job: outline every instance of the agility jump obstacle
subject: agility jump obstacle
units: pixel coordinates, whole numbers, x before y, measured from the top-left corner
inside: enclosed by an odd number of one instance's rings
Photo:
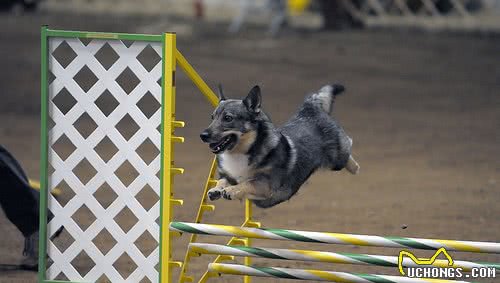
[[[252,276],[340,282],[404,282],[428,282],[430,280],[397,276],[251,266],[251,257],[288,260],[371,265],[390,267],[398,266],[400,258],[387,256],[252,247],[252,239],[292,240],[305,242],[438,250],[443,247],[450,251],[462,251],[488,253],[500,253],[500,243],[423,239],[312,232],[260,228],[261,224],[253,220],[251,202],[245,201],[245,216],[240,227],[202,224],[205,213],[215,210],[215,205],[207,203],[207,191],[216,184],[216,160],[213,160],[201,196],[194,223],[173,222],[175,206],[184,204],[183,200],[174,197],[174,176],[185,172],[174,163],[174,146],[185,139],[175,135],[175,129],[186,125],[175,116],[176,93],[175,78],[177,64],[211,104],[216,107],[218,100],[216,96],[176,47],[176,34],[151,35],[51,30],[42,26],[41,55],[41,146],[39,282],[150,282],[173,283],[173,273],[178,274],[178,283],[192,282],[196,279],[189,273],[189,265],[192,259],[203,254],[218,255],[197,282],[205,282],[222,274],[242,275],[245,283],[250,283]],[[172,253],[175,237],[191,233],[183,261],[174,261]],[[476,267],[492,267],[500,270],[500,264],[482,262],[454,261],[454,267],[461,267],[466,271]],[[197,241],[200,235],[231,236],[226,245],[201,243]],[[244,257],[244,265],[222,263],[233,259],[235,255]],[[63,191],[59,199],[48,193],[56,187]],[[417,266],[406,257],[401,263],[406,267]],[[55,240],[51,237],[63,226],[63,235]],[[435,260],[434,266],[447,266],[447,261]],[[432,281],[438,283],[464,282],[437,279]],[[135,265],[125,273],[120,267]],[[153,204],[143,201],[153,197]],[[49,211],[54,216],[47,222]]]
[[[170,227],[173,231],[206,235],[241,237],[258,239],[283,240],[303,242],[367,246],[437,250],[443,247],[450,251],[457,251],[483,253],[500,253],[500,243],[447,240],[414,238],[391,237],[303,231],[279,229],[251,228],[222,225],[176,222],[171,222]],[[400,258],[392,256],[327,252],[303,250],[261,248],[244,246],[221,245],[202,243],[190,243],[189,250],[194,253],[200,254],[212,254],[232,256],[252,257],[287,260],[322,262],[345,264],[370,265],[390,267],[398,267]],[[211,272],[222,274],[245,275],[294,279],[339,282],[385,282],[429,282],[428,279],[412,278],[370,274],[355,274],[340,272],[269,267],[261,267],[213,263],[208,265]],[[453,267],[469,271],[473,268],[489,267],[500,271],[500,264],[496,263],[460,261],[453,261]],[[401,264],[405,267],[420,267],[409,258],[403,258]],[[432,266],[441,267],[450,267],[448,260],[435,260]],[[450,283],[466,281],[436,280],[432,282]]]

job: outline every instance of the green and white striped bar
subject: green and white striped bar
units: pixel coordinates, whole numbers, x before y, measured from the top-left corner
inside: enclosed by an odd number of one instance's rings
[[[220,274],[243,275],[289,279],[304,280],[310,280],[334,282],[345,283],[471,283],[466,281],[459,281],[440,279],[413,278],[398,276],[391,276],[385,275],[352,273],[328,271],[298,269],[271,267],[259,267],[231,264],[210,263],[208,267],[209,271]]]
[[[234,256],[268,258],[273,259],[306,261],[345,264],[374,265],[377,266],[394,267],[398,267],[398,256],[389,256],[362,254],[344,253],[325,252],[305,250],[286,249],[263,248],[240,246],[230,246],[214,244],[198,243],[192,243],[188,246],[192,252],[203,254],[230,255]],[[461,268],[465,271],[469,271],[473,268],[486,267],[493,267],[500,272],[500,264],[495,263],[477,262],[461,261],[455,260],[453,267],[457,268]],[[409,258],[405,257],[402,263],[403,267],[422,267]],[[431,266],[449,268],[447,260],[437,259]]]
[[[329,243],[332,244],[347,244],[359,246],[373,246],[403,248],[410,248],[430,250],[436,250],[443,247],[450,251],[458,251],[484,253],[500,253],[500,243],[432,239],[376,236],[318,232],[311,232],[292,230],[279,229],[251,228],[209,224],[188,223],[184,222],[171,222],[170,226],[171,230],[196,234],[231,236],[249,238],[283,240],[290,240],[304,242]]]

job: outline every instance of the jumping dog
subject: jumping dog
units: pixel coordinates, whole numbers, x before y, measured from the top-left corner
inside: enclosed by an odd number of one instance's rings
[[[247,198],[261,208],[269,208],[289,199],[297,192],[302,185],[317,169],[322,168],[336,171],[346,168],[351,174],[357,174],[360,167],[351,155],[352,140],[331,115],[335,97],[344,91],[344,86],[337,84],[323,86],[319,91],[307,96],[296,114],[281,127],[276,127],[262,109],[261,91],[259,86],[254,86],[243,100],[226,98],[219,84],[219,104],[212,115],[212,122],[200,135],[203,142],[208,143],[211,151],[217,155],[219,179],[215,187],[209,190],[208,198],[213,201],[220,198],[241,200]]]

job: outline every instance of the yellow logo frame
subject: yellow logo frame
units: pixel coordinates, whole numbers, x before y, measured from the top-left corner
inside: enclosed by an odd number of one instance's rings
[[[399,271],[402,275],[406,275],[403,268],[403,262],[404,256],[406,256],[410,258],[415,264],[420,265],[433,265],[435,262],[438,256],[442,253],[446,258],[448,262],[448,266],[453,267],[454,265],[454,261],[444,247],[439,249],[438,249],[432,257],[428,258],[417,258],[414,254],[410,252],[405,250],[401,250],[398,257],[398,265]],[[443,264],[439,264],[440,267],[443,267]]]

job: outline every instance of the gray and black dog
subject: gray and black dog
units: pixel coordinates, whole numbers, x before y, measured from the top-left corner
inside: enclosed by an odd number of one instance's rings
[[[219,104],[212,115],[212,122],[200,135],[202,141],[208,143],[211,150],[217,155],[219,179],[215,187],[209,190],[208,197],[212,201],[222,197],[229,200],[251,199],[258,207],[269,208],[289,199],[295,194],[306,180],[319,168],[324,168],[337,171],[345,168],[352,174],[358,173],[360,167],[351,155],[352,140],[335,120],[330,116],[336,95],[344,92],[344,86],[337,84],[323,86],[319,91],[308,96],[296,114],[281,127],[275,127],[261,107],[261,91],[259,86],[254,86],[243,100],[225,98],[221,86],[219,86]]]

